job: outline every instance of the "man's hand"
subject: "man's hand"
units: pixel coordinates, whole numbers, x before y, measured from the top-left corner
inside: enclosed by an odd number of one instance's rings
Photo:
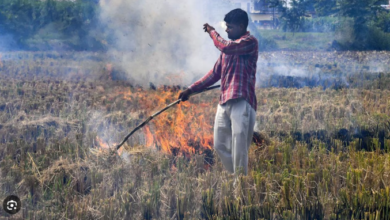
[[[214,27],[211,26],[207,23],[203,25],[205,26],[203,27],[204,31],[210,33],[210,31],[215,30]]]
[[[180,93],[178,99],[181,99],[181,101],[186,101],[188,100],[190,95],[192,92],[192,90],[188,89],[184,90],[184,91]]]

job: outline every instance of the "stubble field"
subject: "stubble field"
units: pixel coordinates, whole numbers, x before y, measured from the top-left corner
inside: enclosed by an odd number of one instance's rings
[[[139,86],[120,77],[122,73],[115,63],[107,61],[103,55],[87,53],[73,54],[17,52],[1,54],[0,68],[0,199],[14,193],[22,199],[22,211],[11,217],[0,208],[0,217],[32,219],[390,219],[390,90],[390,72],[385,68],[390,61],[389,54],[377,52],[315,53],[262,53],[259,64],[262,78],[256,91],[258,103],[257,119],[257,142],[252,145],[249,156],[249,174],[239,178],[237,187],[233,187],[233,177],[224,170],[212,147],[213,122],[220,91],[211,91],[196,96],[159,116],[129,139],[122,150],[112,155],[107,153],[107,146],[114,146],[132,129],[153,113],[176,99],[181,87],[164,85],[147,88]],[[377,63],[363,60],[378,56]],[[290,73],[283,76],[280,72]]]

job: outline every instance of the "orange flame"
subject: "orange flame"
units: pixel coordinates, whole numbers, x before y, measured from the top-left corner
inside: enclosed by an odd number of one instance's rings
[[[110,149],[110,148],[107,143],[106,143],[98,136],[96,136],[96,139],[99,145],[98,147],[100,147],[102,149]]]
[[[148,147],[153,146],[169,154],[182,155],[190,156],[195,153],[203,153],[204,151],[212,149],[213,137],[213,127],[215,112],[215,106],[218,102],[218,96],[209,91],[207,95],[200,95],[196,97],[192,97],[189,101],[183,102],[161,114],[148,123],[143,129],[145,144]],[[145,90],[141,88],[120,88],[112,94],[113,98],[116,96],[123,96],[123,99],[131,101],[131,109],[127,110],[139,112],[141,121],[150,115],[163,108],[167,105],[175,101],[178,96],[177,88],[170,89],[170,87],[162,86],[154,90]]]
[[[117,144],[115,142],[112,147],[111,147],[98,136],[96,136],[96,140],[98,144],[97,148],[98,147],[99,149],[98,150],[100,153],[107,152],[114,148]],[[119,156],[122,154],[123,150],[123,148],[120,148],[117,152]]]
[[[151,146],[153,145],[153,141],[154,141],[152,133],[150,131],[149,126],[145,126],[145,142],[147,147]]]
[[[123,99],[129,100],[130,101],[132,100],[132,96],[133,94],[130,89],[131,88],[128,88],[123,91],[117,91],[115,94],[115,96],[123,95]]]
[[[157,146],[159,146],[164,151],[168,153],[176,152],[179,154],[184,154],[188,156],[196,152],[202,153],[204,150],[212,148],[213,135],[212,134],[212,126],[214,114],[214,111],[206,111],[210,109],[215,110],[209,106],[211,106],[211,102],[205,102],[194,105],[187,101],[181,103],[169,112],[165,112],[154,119],[151,124],[154,128],[155,132],[153,136]],[[166,101],[178,95],[172,93],[174,92],[167,90],[169,91],[159,91],[153,97],[152,93],[148,98],[155,98],[157,105],[161,108],[170,103]],[[150,130],[146,129],[145,137],[150,135]]]

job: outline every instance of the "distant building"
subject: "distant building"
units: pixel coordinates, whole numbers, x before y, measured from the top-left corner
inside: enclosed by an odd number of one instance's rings
[[[232,0],[232,3],[236,4],[236,7],[240,8],[246,11],[250,17],[253,23],[264,28],[269,29],[274,28],[276,27],[278,23],[279,13],[277,9],[278,8],[269,8],[269,1],[267,0]]]
[[[390,10],[390,0],[389,1],[388,5],[381,5],[382,7],[388,10]]]

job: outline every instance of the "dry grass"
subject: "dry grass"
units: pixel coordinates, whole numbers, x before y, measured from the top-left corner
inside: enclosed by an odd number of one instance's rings
[[[270,89],[258,89],[257,94],[258,100],[268,100],[259,103],[258,117],[260,121],[261,128],[267,131],[283,131],[288,132],[292,128],[303,133],[318,130],[326,130],[330,132],[343,128],[350,130],[360,127],[375,128],[380,125],[384,130],[389,119],[390,107],[388,102],[390,98],[389,90],[363,90],[359,89],[323,90],[320,88],[287,89],[283,88],[274,88]]]
[[[144,132],[140,131],[130,139],[126,146],[127,156],[112,155],[103,157],[91,154],[89,149],[97,146],[96,135],[111,144],[122,139],[128,131],[157,109],[152,98],[161,96],[162,88],[156,91],[131,87],[127,83],[110,81],[103,66],[92,80],[53,79],[49,80],[36,79],[28,80],[17,73],[14,78],[8,74],[13,71],[18,72],[20,68],[3,61],[6,70],[0,70],[8,78],[0,80],[0,199],[10,194],[17,194],[23,202],[23,210],[9,219],[232,219],[390,219],[390,140],[388,131],[390,90],[355,89],[325,90],[318,88],[289,89],[279,88],[257,89],[258,104],[257,119],[260,131],[258,139],[264,144],[252,146],[249,158],[249,174],[239,178],[237,187],[233,188],[233,177],[225,172],[215,153],[199,155],[183,156],[165,153],[152,147],[146,148]],[[203,109],[203,119],[212,125],[218,92],[214,91],[191,98],[191,105],[184,109],[187,115],[198,109]],[[295,132],[303,134],[326,130],[330,140],[326,142],[312,136],[310,143],[296,140]],[[374,133],[368,138],[353,138],[347,143],[337,135],[343,127],[351,135],[363,129]],[[170,89],[171,99],[164,100],[168,103],[177,98],[177,91]],[[380,138],[375,131],[385,131],[382,148]],[[359,150],[363,142],[370,148],[365,151]],[[26,53],[19,56],[35,57],[34,53]],[[0,217],[9,217],[1,208]],[[171,112],[165,113],[174,119],[176,115]],[[62,66],[53,60],[53,66]],[[79,79],[84,77],[80,72]]]

